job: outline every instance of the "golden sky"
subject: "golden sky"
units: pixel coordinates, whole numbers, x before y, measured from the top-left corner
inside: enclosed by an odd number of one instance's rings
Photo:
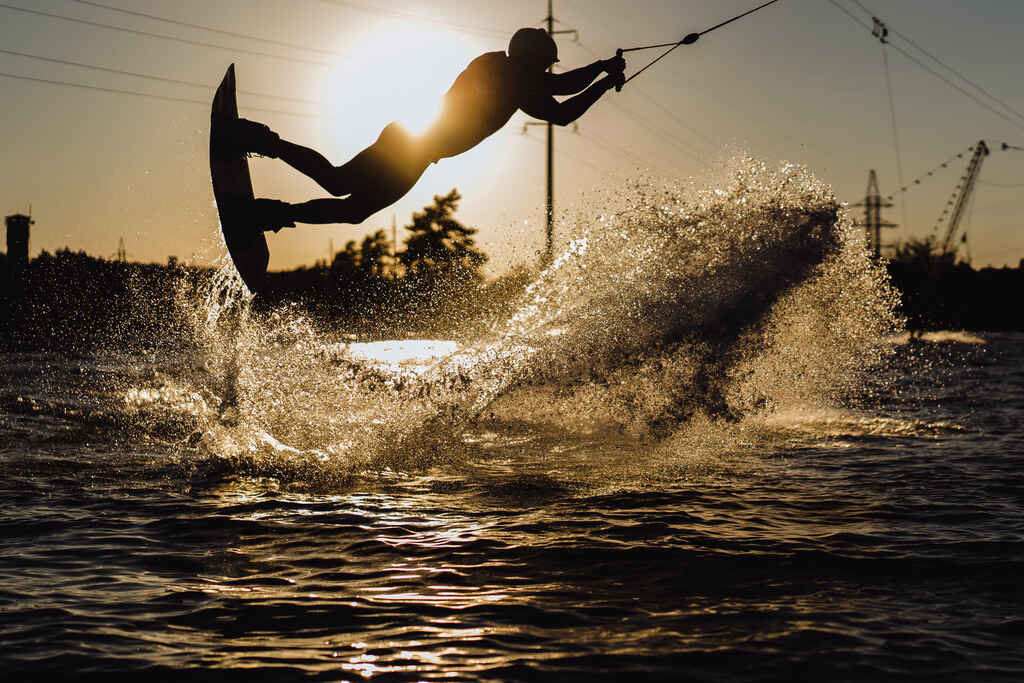
[[[0,124],[5,163],[0,171],[0,209],[6,214],[33,211],[32,253],[66,247],[112,257],[122,237],[130,259],[163,262],[171,255],[188,262],[210,263],[222,254],[208,168],[209,98],[230,62],[236,64],[241,115],[264,121],[288,139],[317,148],[338,165],[367,145],[393,119],[423,123],[460,70],[479,53],[503,49],[516,27],[540,24],[546,13],[545,1],[306,0],[4,0],[0,5],[0,85],[4,96]],[[869,168],[877,169],[883,195],[897,191],[899,174],[913,188],[884,215],[902,226],[885,234],[888,240],[929,235],[967,165],[967,147],[984,138],[994,150],[984,166],[971,210],[964,220],[974,265],[1016,265],[1024,256],[1020,198],[1024,183],[1024,151],[1001,151],[1001,141],[1024,147],[1024,91],[1020,77],[1024,4],[1015,0],[785,0],[679,49],[618,93],[608,93],[572,129],[556,129],[556,211],[587,211],[597,191],[613,191],[624,179],[642,173],[655,178],[698,177],[708,165],[737,151],[805,164],[852,204],[864,195]],[[410,213],[456,186],[464,198],[457,218],[480,229],[479,240],[498,272],[507,264],[533,259],[543,244],[544,174],[543,127],[531,127],[522,135],[527,116],[518,113],[504,129],[472,151],[432,166],[409,195],[359,226],[303,226],[271,236],[272,269],[311,263],[370,231],[408,223]],[[672,1],[554,0],[558,29],[579,29],[579,41],[559,35],[561,62],[569,68],[611,56],[616,48],[668,41],[713,25],[758,4],[746,0]],[[326,195],[319,187],[276,160],[251,161],[256,195],[298,201]],[[898,164],[881,45],[856,19],[870,26],[872,9],[897,33],[887,49],[900,154]],[[656,52],[630,54],[629,73],[656,56]],[[944,65],[985,89],[980,94]],[[924,175],[952,157],[949,168]]]

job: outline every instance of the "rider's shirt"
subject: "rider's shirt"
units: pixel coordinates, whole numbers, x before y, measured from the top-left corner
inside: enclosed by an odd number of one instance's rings
[[[434,160],[458,155],[475,146],[506,124],[515,112],[533,98],[550,96],[544,89],[544,80],[535,73],[528,72],[502,52],[490,52],[475,58],[457,78],[443,99],[440,116],[426,134]]]

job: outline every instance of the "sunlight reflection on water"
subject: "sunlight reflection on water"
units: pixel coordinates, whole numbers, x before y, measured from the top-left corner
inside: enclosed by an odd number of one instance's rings
[[[426,340],[393,340],[370,342],[355,342],[347,345],[345,349],[351,358],[405,366],[417,372],[424,372],[431,363],[456,352],[460,345],[454,341],[424,339]]]

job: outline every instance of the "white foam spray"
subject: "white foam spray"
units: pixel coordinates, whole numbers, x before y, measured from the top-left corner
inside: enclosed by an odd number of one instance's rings
[[[736,157],[710,175],[683,183],[661,184],[642,178],[588,200],[568,221],[567,246],[484,339],[462,340],[461,349],[423,372],[354,354],[317,330],[294,308],[282,308],[263,318],[250,315],[244,289],[227,262],[204,289],[183,294],[182,305],[191,320],[202,371],[175,379],[198,399],[190,409],[199,416],[193,444],[199,452],[245,472],[294,479],[341,482],[367,472],[399,472],[434,466],[459,468],[474,457],[480,431],[502,424],[549,426],[575,434],[621,434],[636,442],[691,455],[748,440],[765,425],[764,416],[839,401],[884,350],[884,338],[898,330],[893,294],[883,270],[868,257],[863,237],[828,188],[800,165],[782,164],[775,168],[748,157]],[[633,452],[628,467],[644,469]]]

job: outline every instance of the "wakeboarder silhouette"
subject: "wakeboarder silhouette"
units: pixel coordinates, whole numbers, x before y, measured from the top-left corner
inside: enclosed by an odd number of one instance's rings
[[[225,132],[234,151],[278,158],[312,179],[334,197],[293,204],[269,198],[252,199],[242,209],[248,223],[260,232],[294,226],[296,222],[312,224],[344,223],[357,224],[406,195],[430,164],[469,150],[500,129],[518,109],[535,118],[562,126],[577,120],[606,92],[624,83],[625,60],[620,55],[557,75],[546,70],[558,60],[557,47],[550,35],[540,28],[522,28],[515,32],[505,52],[488,52],[474,59],[458,77],[443,98],[440,116],[423,135],[413,135],[397,122],[388,123],[374,143],[341,166],[334,166],[319,152],[283,139],[264,124],[235,118]],[[575,95],[567,100],[557,101],[554,96]]]

